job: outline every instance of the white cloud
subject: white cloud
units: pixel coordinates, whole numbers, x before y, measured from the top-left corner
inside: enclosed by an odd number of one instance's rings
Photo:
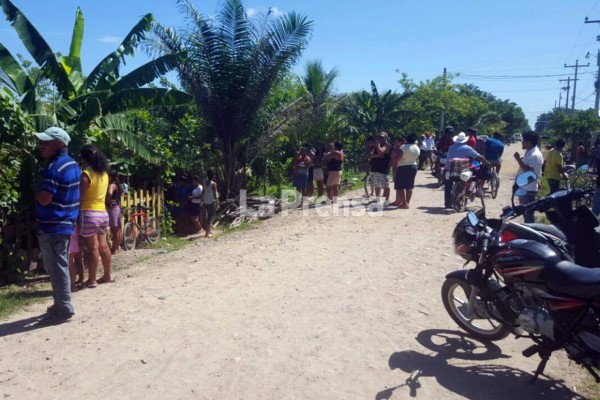
[[[247,8],[246,11],[247,15],[249,18],[255,15],[260,13],[265,14],[267,13],[269,9],[265,8],[260,9],[254,8]],[[285,12],[281,10],[276,7],[270,7],[271,12],[272,16],[277,17],[279,17],[285,15]]]
[[[102,43],[113,44],[118,44],[121,42],[121,38],[120,37],[112,36],[106,36],[106,35],[99,38],[98,41]]]
[[[271,11],[273,15],[273,16],[277,17],[285,15],[285,12],[281,10],[280,10],[276,7],[271,7]]]

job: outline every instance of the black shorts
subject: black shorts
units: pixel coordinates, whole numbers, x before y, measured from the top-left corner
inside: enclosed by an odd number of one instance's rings
[[[414,187],[415,178],[417,173],[418,165],[406,165],[404,166],[400,166],[396,168],[396,173],[394,185],[395,190],[412,190]]]

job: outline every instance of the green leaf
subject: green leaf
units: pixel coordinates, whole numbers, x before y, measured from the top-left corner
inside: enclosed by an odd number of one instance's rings
[[[0,0],[0,4],[8,20],[16,31],[25,47],[45,74],[56,83],[57,89],[66,100],[74,96],[74,89],[68,78],[67,74],[61,63],[57,60],[55,54],[46,41],[20,10],[9,0]]]
[[[117,114],[113,114],[102,117],[100,120],[100,127],[108,137],[110,141],[118,141],[135,152],[139,156],[150,163],[157,164],[160,162],[160,158],[150,150],[132,130],[133,130],[128,119],[125,116]]]
[[[102,116],[102,109],[101,104],[97,97],[91,97],[86,100],[86,105],[83,111],[79,116],[78,121],[78,125],[82,128],[88,128],[92,121],[101,116]]]
[[[170,54],[158,58],[141,66],[130,73],[122,77],[116,84],[112,86],[111,91],[118,92],[122,90],[139,88],[151,82],[177,67],[181,58],[181,54]]]
[[[76,11],[75,23],[74,25],[70,47],[69,55],[62,58],[62,64],[69,76],[74,72],[82,73],[81,64],[81,51],[84,29],[84,16],[79,6]]]
[[[158,88],[138,88],[134,89],[123,90],[111,95],[104,104],[106,114],[117,113],[138,108],[162,106],[174,106],[187,104],[193,102],[193,97],[186,93],[178,90]]]
[[[11,86],[16,90],[17,94],[22,95],[28,91],[33,90],[34,86],[33,83],[28,75],[22,68],[18,62],[6,48],[0,43],[0,68],[9,79],[12,84]]]
[[[119,76],[119,68],[121,63],[126,55],[133,55],[134,51],[138,44],[146,38],[146,34],[150,29],[152,24],[153,18],[152,14],[146,14],[134,27],[127,35],[117,50],[106,56],[93,70],[89,75],[87,81],[87,90],[95,89],[104,81],[116,80]]]

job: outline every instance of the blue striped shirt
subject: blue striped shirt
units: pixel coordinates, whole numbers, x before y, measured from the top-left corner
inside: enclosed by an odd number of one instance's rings
[[[36,225],[37,229],[51,235],[71,235],[75,226],[79,211],[80,197],[80,183],[81,171],[79,165],[70,157],[65,149],[62,153],[55,158],[51,160],[49,166],[43,171],[41,183],[39,189],[47,192],[53,195],[51,202],[47,205],[43,206],[36,201]]]
[[[456,158],[460,158],[475,159],[481,155],[474,150],[474,149],[465,143],[455,143],[450,146],[447,155],[447,159],[450,160]]]

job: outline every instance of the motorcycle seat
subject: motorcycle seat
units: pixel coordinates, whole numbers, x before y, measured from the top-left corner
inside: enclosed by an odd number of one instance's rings
[[[547,233],[554,236],[559,238],[564,241],[567,241],[567,238],[565,234],[559,229],[556,226],[547,224],[530,223],[525,225],[539,232],[543,233]]]
[[[549,288],[557,292],[583,299],[590,299],[600,295],[600,269],[587,268],[567,261],[562,261],[555,264],[546,266],[544,272],[546,279]]]

